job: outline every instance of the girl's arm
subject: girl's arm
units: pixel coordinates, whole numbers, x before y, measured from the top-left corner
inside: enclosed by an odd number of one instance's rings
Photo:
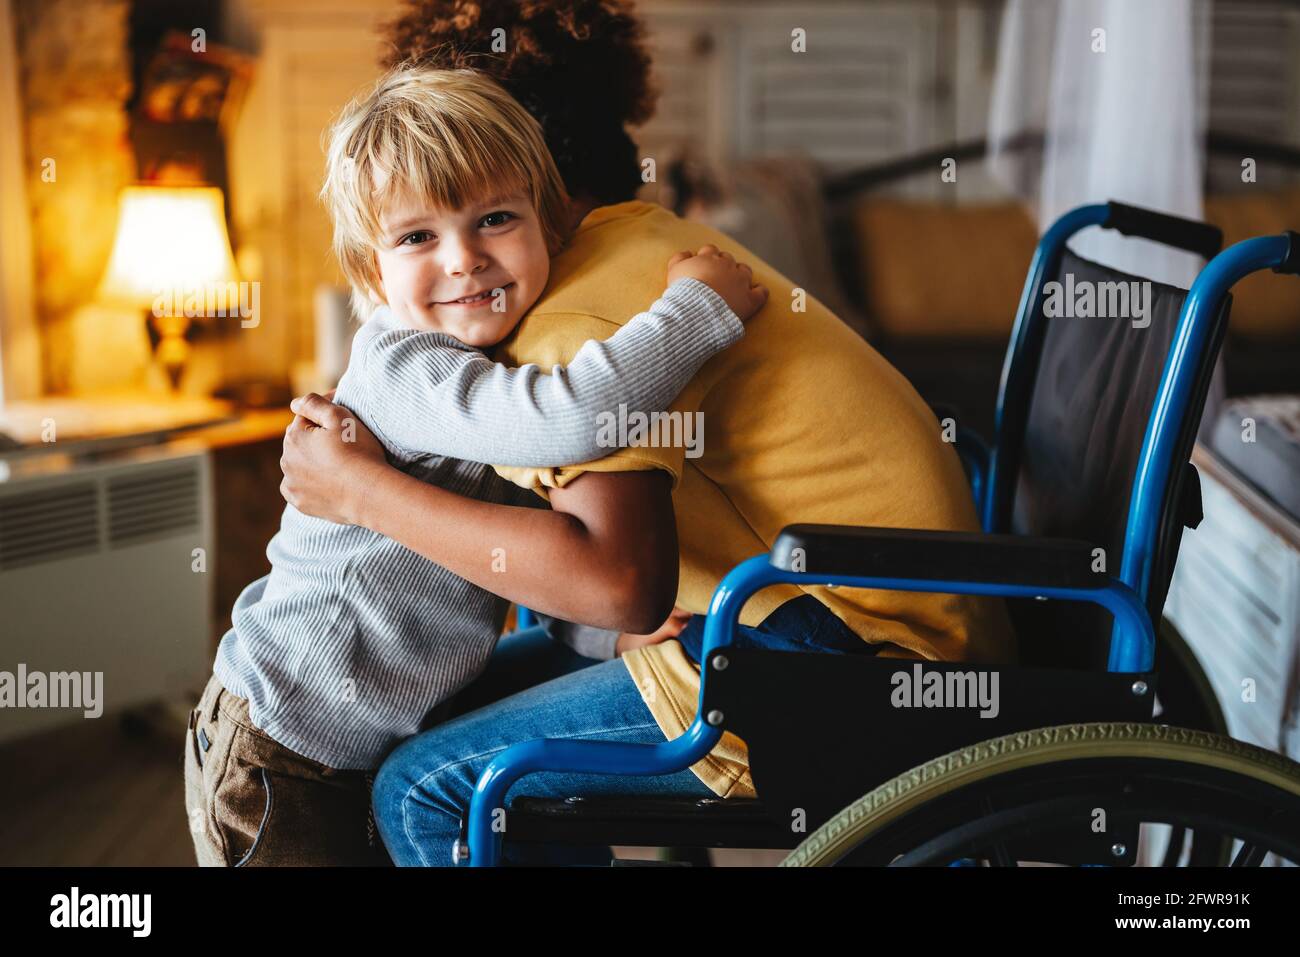
[[[285,433],[281,463],[284,478],[279,489],[288,503],[303,513],[329,521],[363,526],[386,536],[489,591],[550,616],[637,635],[652,633],[667,621],[677,592],[678,553],[670,474],[664,471],[589,472],[550,492],[551,509],[498,505],[464,497],[421,481],[387,464],[384,448],[364,426],[350,427],[352,411],[313,394],[295,399],[296,418]]]
[[[360,347],[358,372],[363,386],[359,397],[348,396],[364,420],[390,444],[408,450],[505,465],[552,466],[590,461],[613,450],[598,443],[598,416],[623,404],[631,411],[665,410],[705,361],[743,336],[742,322],[723,297],[697,278],[682,278],[672,282],[661,298],[604,341],[589,340],[567,366],[555,366],[547,376],[535,364],[511,369],[439,333],[407,329],[384,330]]]
[[[678,549],[668,473],[657,471],[583,474],[563,489],[551,490],[551,510],[492,504],[460,496],[385,466],[380,459],[355,485],[354,492],[341,498],[337,518],[377,531],[492,593],[551,616],[633,634],[652,633],[668,619],[677,593]],[[291,433],[286,435],[286,456],[290,455]]]
[[[281,492],[290,505],[311,516],[368,527],[493,593],[554,617],[637,634],[653,632],[670,616],[677,590],[678,551],[668,472],[589,472],[550,492],[551,509],[498,505],[468,498],[428,484],[387,465],[383,447],[361,427],[348,442],[350,411],[317,395],[298,401],[300,413],[286,432],[283,447]]]

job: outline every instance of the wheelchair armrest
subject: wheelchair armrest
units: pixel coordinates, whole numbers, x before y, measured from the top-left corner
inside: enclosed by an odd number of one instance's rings
[[[1104,571],[1093,571],[1095,546],[1085,541],[960,532],[828,525],[801,524],[784,527],[773,545],[770,561],[773,566],[788,571],[824,574],[917,579],[923,581],[955,581],[1051,588],[1102,589],[1111,581]]]

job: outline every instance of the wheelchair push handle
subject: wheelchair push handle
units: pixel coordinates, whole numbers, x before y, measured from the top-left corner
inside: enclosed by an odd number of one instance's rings
[[[1223,241],[1222,230],[1208,223],[1191,220],[1144,208],[1112,201],[1107,204],[1108,214],[1101,227],[1114,229],[1123,234],[1152,240],[1163,244],[1195,253],[1207,260],[1214,258],[1222,249]]]
[[[1289,241],[1289,248],[1282,260],[1274,267],[1272,271],[1282,274],[1300,275],[1300,233],[1292,230],[1288,230],[1283,233]]]

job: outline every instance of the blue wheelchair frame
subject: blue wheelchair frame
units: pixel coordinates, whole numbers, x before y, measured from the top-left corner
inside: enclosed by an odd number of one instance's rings
[[[1191,358],[1202,353],[1226,294],[1239,279],[1264,268],[1290,272],[1300,271],[1300,234],[1289,233],[1243,241],[1215,256],[1199,274],[1184,302],[1144,437],[1131,498],[1120,574],[1099,588],[1065,587],[798,572],[777,567],[771,555],[757,555],[739,564],[724,577],[711,599],[704,630],[702,661],[711,661],[714,652],[733,644],[741,610],[748,599],[763,588],[780,583],[809,584],[1010,597],[1034,597],[1093,602],[1115,615],[1107,671],[1122,673],[1148,672],[1154,664],[1155,635],[1145,602],[1151,580],[1164,496],[1169,481],[1179,428],[1193,399],[1197,370]],[[1162,217],[1115,204],[1097,204],[1077,208],[1058,219],[1038,243],[1021,298],[999,389],[994,447],[973,443],[971,433],[959,434],[959,452],[971,472],[971,483],[984,531],[995,534],[1008,528],[1013,476],[1033,380],[1037,346],[1046,322],[1040,303],[1046,278],[1055,274],[1067,240],[1080,230],[1093,225],[1133,233],[1131,216],[1142,213],[1157,221]],[[482,772],[471,800],[468,825],[469,865],[494,867],[499,861],[501,835],[492,829],[493,809],[502,808],[511,785],[527,774],[546,771],[628,775],[665,775],[686,769],[707,755],[722,737],[722,715],[702,712],[709,668],[703,668],[696,719],[678,738],[653,745],[601,741],[540,739],[514,744],[496,756]],[[521,607],[519,627],[529,627],[536,619]]]

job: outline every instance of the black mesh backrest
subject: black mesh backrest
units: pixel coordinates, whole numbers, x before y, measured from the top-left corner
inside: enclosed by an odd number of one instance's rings
[[[1093,317],[1058,315],[1048,320],[1030,404],[1014,497],[1010,529],[1017,534],[1087,540],[1105,549],[1106,573],[1119,575],[1131,492],[1143,439],[1186,291],[1152,281],[1145,328],[1135,328],[1131,316],[1102,318],[1097,315],[1103,284],[1145,282],[1139,278],[1084,259],[1065,249],[1056,278],[1062,285],[1061,302],[1076,298],[1086,282],[1094,292]],[[1112,620],[1110,613],[1085,603],[1015,601],[1010,604],[1026,659],[1063,666],[1104,667]],[[1226,320],[1226,301],[1205,355],[1196,358],[1198,387],[1184,424],[1179,425],[1178,466],[1173,469],[1160,525],[1163,529],[1148,606],[1155,621],[1163,604],[1190,495],[1200,496],[1187,462]]]

